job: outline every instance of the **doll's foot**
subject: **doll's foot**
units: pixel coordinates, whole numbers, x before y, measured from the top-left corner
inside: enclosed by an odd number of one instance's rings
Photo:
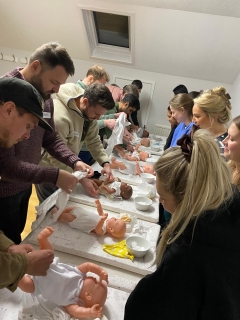
[[[39,242],[39,240],[44,240],[50,237],[54,231],[54,229],[50,227],[45,227],[39,234],[37,238]]]

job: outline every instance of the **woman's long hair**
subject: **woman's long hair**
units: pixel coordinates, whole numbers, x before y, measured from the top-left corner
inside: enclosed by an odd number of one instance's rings
[[[160,262],[167,245],[173,243],[184,231],[190,222],[196,221],[203,212],[216,209],[222,204],[227,201],[232,197],[231,177],[229,168],[227,164],[220,155],[218,147],[211,134],[208,130],[200,129],[194,133],[193,137],[183,138],[178,141],[182,140],[180,147],[175,147],[167,149],[155,165],[155,169],[158,180],[166,191],[170,193],[174,196],[176,207],[169,224],[162,233],[160,242],[157,248],[157,253],[156,262]]]

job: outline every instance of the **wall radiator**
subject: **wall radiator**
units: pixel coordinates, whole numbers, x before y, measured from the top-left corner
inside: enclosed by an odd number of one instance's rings
[[[165,136],[163,137],[168,137],[169,134],[171,130],[170,126],[159,124],[155,124],[154,130],[154,134],[156,135]]]

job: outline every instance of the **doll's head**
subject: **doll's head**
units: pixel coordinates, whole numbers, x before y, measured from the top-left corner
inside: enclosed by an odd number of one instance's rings
[[[147,130],[143,129],[142,138],[148,138],[149,136],[149,132]]]
[[[142,168],[143,168],[144,173],[154,174],[154,170],[153,165],[147,163],[145,164],[144,164]]]
[[[141,151],[140,150],[139,155],[141,161],[147,161],[145,160],[149,157],[149,153],[145,151]]]
[[[150,145],[150,139],[148,138],[142,138],[141,141],[141,145],[147,147],[151,146]]]
[[[131,186],[123,182],[121,182],[120,191],[120,195],[123,199],[127,200],[131,198],[133,191]]]
[[[118,219],[114,217],[109,219],[106,222],[107,232],[111,234],[113,237],[118,238],[122,238],[125,236],[126,230],[126,223],[122,219]]]
[[[102,308],[105,303],[107,296],[107,285],[105,281],[100,281],[98,280],[94,277],[89,276],[84,279],[82,289],[79,296],[84,302],[87,308],[90,308],[96,304],[99,304]]]

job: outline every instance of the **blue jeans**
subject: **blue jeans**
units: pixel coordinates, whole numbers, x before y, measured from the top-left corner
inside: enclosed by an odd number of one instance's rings
[[[82,161],[88,165],[91,165],[91,163],[93,160],[93,158],[90,152],[88,151],[80,151],[78,157],[79,155],[79,157]]]

